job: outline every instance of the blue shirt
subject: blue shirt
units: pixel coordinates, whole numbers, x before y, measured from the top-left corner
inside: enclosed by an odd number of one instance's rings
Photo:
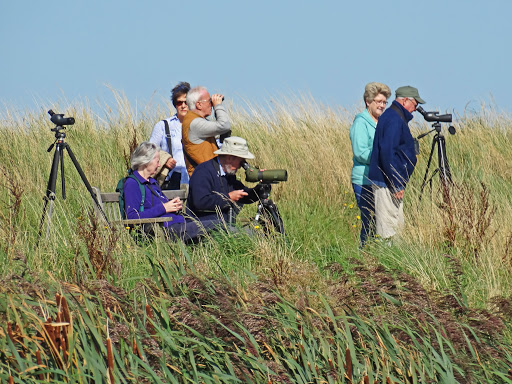
[[[177,113],[173,116],[166,119],[169,124],[169,129],[171,137],[172,156],[176,161],[176,167],[172,170],[170,170],[167,179],[169,179],[172,173],[176,171],[181,173],[181,184],[189,184],[189,178],[185,162],[182,144],[182,125],[177,116]],[[164,121],[159,121],[154,127],[151,135],[149,141],[159,146],[164,151],[171,153],[168,146],[166,136]]]
[[[173,217],[172,221],[164,223],[164,227],[168,227],[174,224],[186,222],[183,216],[172,213],[166,213],[163,203],[170,201],[162,192],[156,180],[150,177],[147,181],[135,170],[133,174],[145,188],[145,195],[144,208],[143,212],[140,212],[140,206],[142,199],[142,195],[138,183],[131,178],[127,178],[124,185],[125,209],[127,219],[138,219],[162,217]]]

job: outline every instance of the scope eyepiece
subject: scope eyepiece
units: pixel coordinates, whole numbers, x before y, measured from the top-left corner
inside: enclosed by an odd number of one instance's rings
[[[51,116],[51,120],[56,126],[72,125],[75,123],[75,119],[72,117],[64,117],[64,114],[57,114],[53,112],[54,111],[50,109],[47,113]]]
[[[452,116],[451,114],[447,114],[439,115],[439,112],[435,111],[431,111],[429,112],[425,111],[422,107],[418,105],[415,109],[422,114],[424,118],[427,122],[440,122],[451,123],[452,121]]]
[[[278,169],[268,170],[261,171],[251,166],[245,161],[241,164],[245,171],[246,177],[246,181],[251,182],[274,183],[282,181],[287,181],[287,170],[282,169]]]

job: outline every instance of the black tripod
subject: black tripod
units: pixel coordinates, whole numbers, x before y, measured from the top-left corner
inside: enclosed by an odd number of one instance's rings
[[[445,138],[441,131],[441,123],[438,121],[432,125],[433,129],[417,137],[418,140],[434,131],[436,131],[432,143],[430,154],[427,165],[426,170],[421,187],[419,199],[421,200],[423,191],[427,181],[432,189],[432,179],[438,172],[443,190],[444,192],[451,183],[452,185],[452,178],[449,164],[446,152]],[[434,152],[436,145],[438,150],[438,168],[433,173],[430,178],[427,179]],[[450,125],[449,131],[452,136],[456,132],[454,127]]]
[[[284,225],[278,209],[276,205],[269,197],[271,189],[271,185],[266,183],[260,183],[264,190],[260,194],[260,200],[258,204],[257,211],[254,221],[254,225],[262,227],[265,233],[270,234],[273,228],[276,232],[285,235]]]
[[[91,186],[72,151],[68,144],[64,141],[66,134],[61,131],[65,129],[64,125],[72,125],[75,121],[73,117],[65,118],[63,114],[56,114],[51,110],[48,111],[51,117],[51,121],[57,126],[50,131],[55,132],[55,140],[46,151],[49,152],[55,147],[53,159],[44,202],[43,212],[40,223],[37,244],[38,245],[44,223],[47,215],[48,216],[48,223],[46,233],[46,238],[48,236],[51,224],[51,218],[53,211],[53,206],[55,199],[56,183],[59,164],[60,163],[62,194],[63,199],[66,199],[65,187],[64,164],[64,150],[67,150],[70,157],[83,182],[103,216],[108,226],[110,226],[107,218],[98,201],[96,196],[93,191]],[[50,206],[47,214],[48,202]]]

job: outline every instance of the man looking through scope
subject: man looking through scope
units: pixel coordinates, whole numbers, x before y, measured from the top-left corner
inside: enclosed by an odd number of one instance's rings
[[[189,187],[188,208],[192,214],[201,219],[218,219],[218,211],[227,223],[232,224],[236,216],[244,204],[255,202],[259,200],[259,195],[265,192],[264,184],[258,184],[253,188],[249,188],[236,179],[236,171],[242,167],[246,159],[255,159],[254,155],[249,151],[246,140],[239,137],[233,136],[225,139],[221,149],[216,150],[214,154],[218,156],[198,165],[191,177]]]
[[[368,177],[371,181],[375,200],[375,218],[376,234],[385,239],[392,238],[404,224],[403,207],[404,192],[409,179],[414,170],[417,161],[416,157],[415,142],[411,134],[408,124],[413,117],[412,113],[417,109],[418,104],[425,104],[424,100],[420,97],[417,89],[409,85],[396,89],[396,98],[390,107],[382,114],[377,123]]]

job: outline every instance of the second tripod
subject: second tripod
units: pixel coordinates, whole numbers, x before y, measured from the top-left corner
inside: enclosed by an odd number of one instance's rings
[[[432,180],[436,174],[439,174],[441,185],[445,192],[448,186],[448,185],[452,183],[452,177],[446,151],[445,139],[441,129],[441,122],[451,122],[451,115],[446,115],[438,116],[436,112],[426,112],[419,108],[418,111],[423,114],[423,115],[427,121],[436,121],[432,124],[433,129],[427,132],[422,134],[417,137],[418,140],[434,131],[437,131],[433,139],[430,153],[425,173],[421,187],[419,199],[421,200],[424,188],[428,182],[432,189]],[[429,171],[433,156],[433,154],[437,146],[438,160],[438,168],[435,170],[429,178]],[[450,125],[449,130],[450,134],[454,135],[456,131],[454,127]]]
[[[284,225],[278,209],[276,205],[269,197],[271,186],[270,184],[262,183],[261,184],[263,188],[263,193],[260,194],[260,200],[258,204],[257,211],[256,215],[254,219],[254,225],[262,227],[265,233],[269,234],[273,231],[285,235]]]
[[[66,125],[72,125],[76,121],[71,117],[66,118],[63,114],[56,114],[51,110],[48,111],[51,117],[51,121],[57,126],[50,131],[55,132],[55,140],[46,151],[50,153],[55,146],[55,149],[50,174],[44,199],[44,206],[39,228],[38,239],[38,244],[42,233],[42,229],[46,218],[48,215],[48,221],[46,235],[48,237],[51,224],[51,218],[53,211],[53,206],[56,195],[56,186],[58,170],[60,165],[62,192],[63,199],[66,198],[65,188],[64,165],[64,150],[67,150],[70,157],[83,182],[103,216],[108,225],[108,220],[99,203],[82,169],[68,144],[64,140],[66,135],[63,131]]]

